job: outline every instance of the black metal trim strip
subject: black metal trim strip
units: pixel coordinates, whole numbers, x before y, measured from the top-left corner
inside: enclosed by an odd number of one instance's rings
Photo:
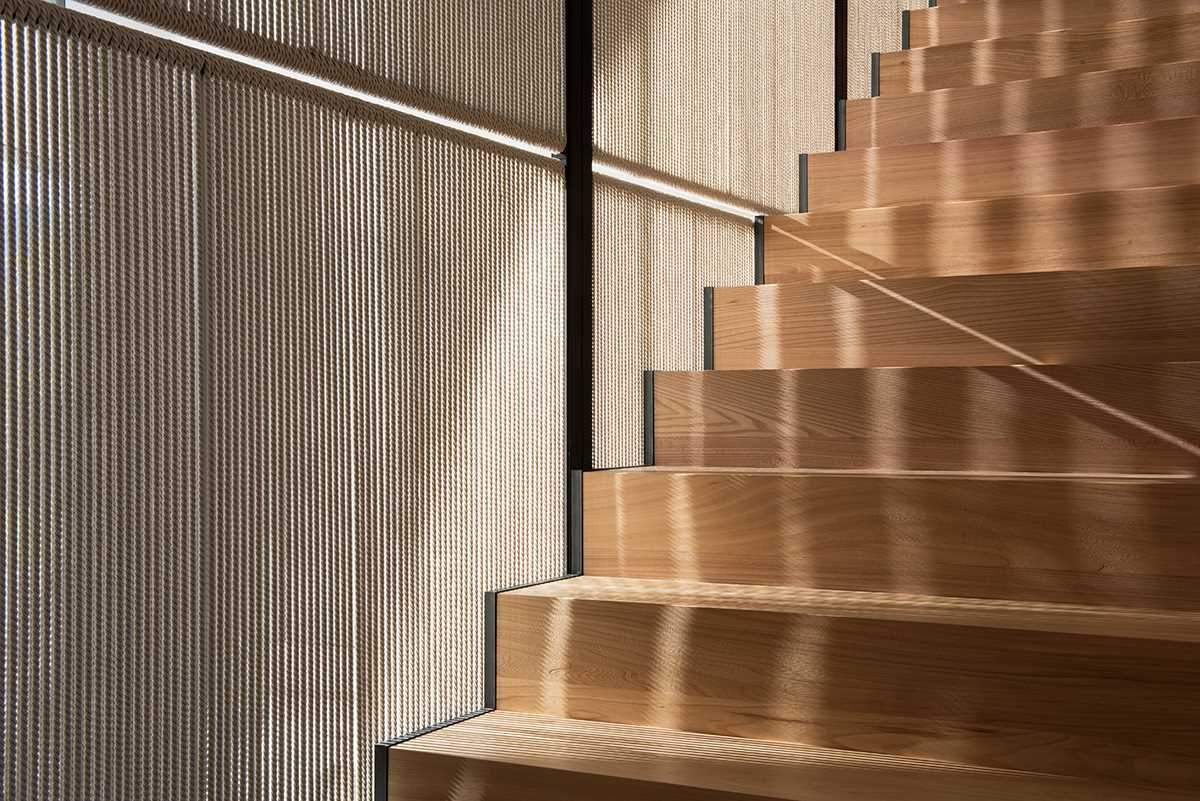
[[[583,479],[584,471],[580,470],[571,470],[570,475],[570,491],[571,504],[567,546],[566,569],[567,574],[581,575],[583,571],[583,538],[584,530],[583,501],[584,483]]]
[[[655,464],[654,443],[654,371],[646,370],[643,374],[643,411],[644,415],[643,424],[643,443],[644,463],[647,467]]]
[[[871,55],[871,72],[870,81],[871,97],[880,97],[880,81],[881,57],[879,52],[873,52]]]
[[[703,287],[703,370],[714,370],[714,321],[713,317],[714,287]]]
[[[566,452],[568,469],[589,469],[592,461],[593,347],[593,96],[593,0],[563,0],[565,57],[565,122],[566,142],[563,158],[565,164],[566,304]]]
[[[809,186],[808,163],[809,157],[807,153],[799,155],[799,212],[806,213],[809,211]]]
[[[844,112],[843,102],[848,98],[848,52],[848,10],[849,0],[835,0],[834,9],[834,75],[835,121],[835,150],[844,150],[844,120],[841,116]],[[843,143],[840,147],[837,143]]]
[[[846,125],[847,99],[842,98],[837,101],[835,133],[835,151],[844,151],[847,149],[846,138]]]
[[[901,47],[904,50],[910,49],[911,29],[911,12],[906,9],[902,11]]]
[[[489,708],[483,708],[458,717],[434,724],[407,734],[376,743],[373,750],[373,769],[374,773],[373,790],[374,801],[388,801],[388,783],[389,753],[391,748],[416,738],[485,714],[493,710]]]
[[[754,281],[756,285],[765,285],[765,217],[760,215],[755,217],[754,224]]]

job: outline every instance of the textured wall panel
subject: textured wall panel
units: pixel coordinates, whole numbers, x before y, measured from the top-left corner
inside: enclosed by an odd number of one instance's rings
[[[264,796],[341,797],[368,771],[371,742],[478,708],[482,699],[483,592],[500,586],[556,576],[563,571],[563,388],[562,181],[559,169],[319,103],[276,86],[214,77],[208,115],[232,124],[212,127],[208,158],[211,249],[206,286],[211,305],[216,584],[242,589],[224,596],[216,652],[218,696],[233,702],[218,711],[214,755],[218,797],[233,797],[240,774],[262,772]],[[263,732],[270,732],[289,759],[263,757]]]
[[[557,146],[563,142],[563,0],[141,0],[87,0],[97,5],[231,48],[537,142]]]
[[[870,97],[871,53],[876,52],[891,52],[900,50],[902,42],[902,11],[906,9],[925,8],[929,6],[929,0],[849,0],[848,33],[848,95],[852,98]]]
[[[196,72],[186,66],[114,49],[0,18],[0,87],[2,91],[4,418],[4,544],[2,564],[4,690],[0,718],[0,797],[7,800],[193,798],[206,777],[204,742],[210,698],[208,650],[211,632],[205,564],[207,544],[199,499],[197,320],[193,275],[197,261],[194,168]]]
[[[747,221],[639,191],[608,181],[597,181],[595,210],[594,323],[595,380],[594,391],[594,467],[603,468],[642,464],[643,370],[693,370],[703,368],[703,287],[753,284],[753,225]]]
[[[770,210],[796,210],[798,202],[798,154],[833,149],[833,3],[822,0],[659,0],[655,2],[595,0],[595,136],[597,158]]]
[[[563,186],[559,165],[477,145],[219,62],[180,63],[181,53],[41,5],[0,0],[0,11],[43,18],[56,34],[7,17],[1,25],[4,393],[3,705],[0,709],[0,797],[17,801],[56,799],[368,798],[372,743],[478,707],[482,699],[483,591],[563,572]]]

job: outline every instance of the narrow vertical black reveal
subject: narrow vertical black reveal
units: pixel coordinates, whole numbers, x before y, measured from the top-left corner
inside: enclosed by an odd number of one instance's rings
[[[847,100],[843,98],[837,101],[835,136],[835,151],[846,151],[846,120]]]
[[[566,459],[568,475],[564,477],[568,544],[582,539],[582,531],[575,531],[576,517],[571,513],[577,502],[572,493],[578,486],[572,479],[570,471],[590,469],[592,465],[593,337],[593,0],[563,0],[565,60],[565,122],[566,146],[562,157],[565,165],[566,343]]]
[[[760,215],[755,217],[754,226],[754,263],[755,275],[754,280],[756,285],[760,285],[765,284],[765,217]]]
[[[373,792],[373,801],[388,801],[388,766],[390,747],[384,743],[377,743],[373,749],[373,765],[374,769]]]
[[[809,212],[808,167],[808,154],[800,154],[799,159],[799,212],[804,213]]]
[[[910,36],[911,16],[909,10],[902,10],[901,48],[906,50],[910,48]]]
[[[835,0],[834,9],[834,77],[835,121],[835,149],[842,150],[845,146],[838,146],[836,142],[845,142],[841,127],[843,109],[843,103],[848,97],[848,0]]]
[[[879,52],[873,52],[871,58],[871,97],[880,97],[880,73],[881,65]]]
[[[493,710],[496,706],[496,654],[497,632],[497,598],[498,592],[494,591],[485,592],[484,694],[483,704],[486,709]]]
[[[567,558],[566,571],[568,575],[583,575],[583,527],[584,523],[583,510],[583,470],[571,470],[570,475],[571,517],[568,529]]]
[[[714,324],[713,315],[714,287],[703,287],[703,370],[714,370]]]
[[[644,465],[651,466],[655,464],[654,444],[654,371],[648,370],[644,372]]]

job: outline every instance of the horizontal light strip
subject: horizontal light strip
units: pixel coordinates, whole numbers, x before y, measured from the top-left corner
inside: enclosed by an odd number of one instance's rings
[[[287,78],[307,85],[339,94],[435,125],[454,130],[540,157],[557,159],[559,154],[553,149],[369,93],[222,47],[75,0],[58,0],[59,4],[69,9],[119,26]],[[736,216],[752,219],[762,213],[701,194],[682,189],[666,182],[644,177],[633,172],[597,162],[592,171],[614,180]]]
[[[736,216],[752,219],[765,213],[719,200],[706,195],[685,190],[666,182],[646,177],[625,169],[601,162],[593,162],[593,172],[627,184],[634,185],[664,195],[676,198]]]
[[[256,58],[188,36],[181,34],[75,0],[65,0],[65,8],[141,33],[221,57],[229,60],[377,106],[432,124],[452,129],[537,156],[552,159],[557,158],[557,150],[536,144],[379,96],[354,89],[345,85],[286,68],[272,62]]]

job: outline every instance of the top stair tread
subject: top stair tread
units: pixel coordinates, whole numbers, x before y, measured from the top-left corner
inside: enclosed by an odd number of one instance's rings
[[[570,773],[569,784],[580,791],[595,776],[657,784],[662,798],[728,797],[742,799],[789,799],[793,801],[929,801],[1162,801],[1185,798],[1170,792],[1111,786],[1074,778],[955,764],[934,760],[813,747],[797,743],[695,733],[652,727],[568,719],[543,715],[496,711],[418,737],[392,749],[393,766],[410,756],[423,754],[492,764],[501,763]],[[714,795],[676,795],[662,785],[710,790]]]
[[[910,11],[910,47],[916,48],[1010,36],[1025,33],[1063,29],[1114,21],[1183,14],[1200,10],[1200,0],[1058,0],[1050,4],[1044,0],[976,0],[969,3],[954,3]]]
[[[1123,20],[1109,23],[1094,21],[1093,26],[1035,32],[1001,38],[956,43],[880,54],[880,92],[885,97],[957,87],[978,86],[1029,79],[1061,76],[1182,61],[1194,58],[1200,43],[1200,12],[1182,15]]]
[[[1177,642],[1200,642],[1200,613],[1025,601],[943,597],[886,592],[818,589],[804,587],[728,584],[682,580],[616,578],[586,575],[510,591],[509,595],[572,600],[728,609],[828,617],[868,619],[1172,641]]]

